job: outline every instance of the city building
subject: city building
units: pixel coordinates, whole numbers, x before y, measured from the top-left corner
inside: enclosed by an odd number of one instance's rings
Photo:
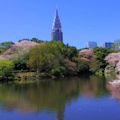
[[[116,50],[120,50],[120,40],[116,40],[114,43],[114,49]]]
[[[113,48],[113,44],[115,43],[112,42],[105,42],[104,45],[105,48]]]
[[[53,24],[52,31],[51,39],[55,41],[59,41],[63,42],[63,34],[60,20],[58,12],[58,11],[56,8],[55,16]]]
[[[87,44],[87,48],[93,48],[97,47],[97,43],[93,41],[89,41]]]

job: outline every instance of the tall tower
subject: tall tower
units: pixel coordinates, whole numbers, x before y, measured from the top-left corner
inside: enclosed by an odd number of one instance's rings
[[[51,37],[52,35],[52,40],[56,41],[60,41],[63,42],[63,34],[60,20],[58,13],[58,11],[56,8],[55,16],[52,29],[52,33]]]

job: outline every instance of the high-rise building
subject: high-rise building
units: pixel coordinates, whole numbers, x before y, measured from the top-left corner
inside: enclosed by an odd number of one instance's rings
[[[52,36],[51,34],[52,38],[51,39],[55,41],[59,41],[63,42],[63,34],[60,20],[58,13],[58,11],[56,8],[55,16],[52,29]]]
[[[113,48],[113,42],[105,42],[104,45],[105,48]]]
[[[87,48],[93,48],[97,47],[97,43],[93,41],[89,41],[87,44]]]

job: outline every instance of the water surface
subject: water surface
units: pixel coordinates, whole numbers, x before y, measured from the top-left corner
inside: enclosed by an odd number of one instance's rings
[[[42,81],[38,83],[28,84],[19,85],[13,84],[0,84],[0,120],[120,120],[120,101],[113,96],[111,94],[107,89],[106,86],[107,86],[107,82],[105,79],[96,77],[97,76],[90,76],[92,77],[82,78],[83,77],[78,78],[76,77],[53,81],[54,80],[48,80]]]

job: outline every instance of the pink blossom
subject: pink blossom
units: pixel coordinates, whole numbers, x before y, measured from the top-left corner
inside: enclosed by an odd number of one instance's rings
[[[88,60],[88,61],[92,59],[94,54],[93,50],[91,49],[83,49],[85,50],[81,50],[79,53],[79,56],[82,58],[87,58]]]
[[[106,56],[105,60],[110,64],[115,64],[116,65],[120,60],[120,52],[118,53],[112,53],[107,56]]]
[[[26,49],[27,50],[28,49],[37,45],[38,45],[38,43],[26,40],[21,40],[23,41],[17,42],[13,45],[1,55],[0,54],[0,59],[9,59],[13,57],[13,53],[14,55],[19,49],[23,49],[21,50]]]

